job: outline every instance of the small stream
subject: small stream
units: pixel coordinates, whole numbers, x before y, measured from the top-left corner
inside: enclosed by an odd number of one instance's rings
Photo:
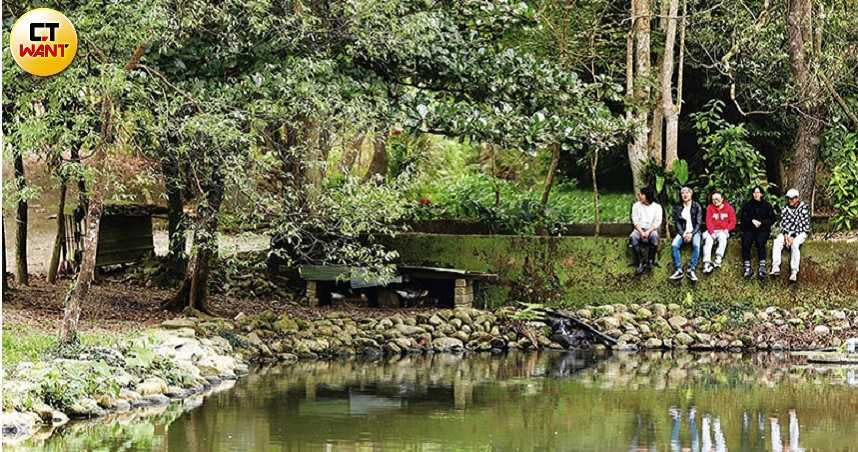
[[[661,352],[596,356],[585,353],[539,353],[413,356],[380,361],[312,362],[258,369],[228,390],[158,408],[115,415],[97,420],[73,423],[31,439],[14,450],[255,451],[356,451],[360,450],[421,451],[451,450],[464,451],[627,451],[632,450],[749,451],[858,450],[858,368],[810,366],[786,354],[673,353]]]

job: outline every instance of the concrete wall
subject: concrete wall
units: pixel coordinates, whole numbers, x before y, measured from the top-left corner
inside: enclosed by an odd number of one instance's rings
[[[402,262],[417,265],[434,265],[498,273],[500,278],[498,284],[480,289],[475,300],[476,306],[496,306],[515,301],[541,302],[556,305],[578,306],[622,302],[654,302],[704,305],[708,303],[762,306],[822,306],[833,307],[858,306],[858,243],[808,241],[802,248],[802,267],[798,284],[790,284],[784,279],[762,283],[743,280],[738,237],[732,237],[723,268],[708,276],[697,275],[702,279],[696,288],[692,288],[687,279],[680,284],[668,282],[667,278],[672,269],[669,245],[662,244],[658,268],[652,273],[638,277],[634,275],[626,240],[621,238],[448,235],[426,234],[401,234],[389,244],[400,253]],[[787,273],[788,255],[781,270]],[[690,252],[686,250],[683,255],[684,261]]]

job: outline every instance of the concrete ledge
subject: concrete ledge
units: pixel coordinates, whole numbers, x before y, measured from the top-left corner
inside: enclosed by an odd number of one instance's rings
[[[625,302],[723,303],[753,305],[852,307],[858,306],[858,243],[807,241],[802,248],[802,266],[798,284],[789,284],[783,275],[780,280],[768,280],[762,284],[755,280],[747,281],[741,277],[742,269],[738,236],[732,236],[722,268],[711,275],[703,277],[695,289],[686,280],[678,284],[668,282],[667,277],[672,270],[670,251],[664,241],[660,248],[659,266],[652,273],[638,277],[634,276],[626,239],[618,238],[420,234],[410,233],[397,236],[388,243],[401,254],[401,261],[416,265],[434,265],[497,273],[499,277],[498,283],[482,291],[474,305],[492,307],[515,301],[534,301],[557,305],[573,306]],[[770,262],[771,241],[768,246],[766,259]],[[683,251],[683,261],[687,261],[690,250]],[[789,260],[784,260],[784,271]]]

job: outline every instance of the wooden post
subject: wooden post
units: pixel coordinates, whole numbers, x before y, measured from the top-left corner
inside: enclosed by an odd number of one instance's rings
[[[317,296],[317,281],[306,281],[306,293],[307,305],[310,307],[317,307],[319,304],[319,300]]]
[[[473,281],[469,279],[456,279],[454,285],[454,308],[464,307],[468,308],[472,307],[474,296],[474,292]]]

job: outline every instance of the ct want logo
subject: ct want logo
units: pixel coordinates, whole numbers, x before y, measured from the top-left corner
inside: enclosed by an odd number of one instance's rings
[[[48,76],[56,74],[64,70],[70,65],[76,54],[78,44],[76,30],[69,20],[60,12],[46,8],[39,8],[27,12],[16,21],[11,31],[10,39],[12,56],[16,62],[24,71],[37,76]]]

